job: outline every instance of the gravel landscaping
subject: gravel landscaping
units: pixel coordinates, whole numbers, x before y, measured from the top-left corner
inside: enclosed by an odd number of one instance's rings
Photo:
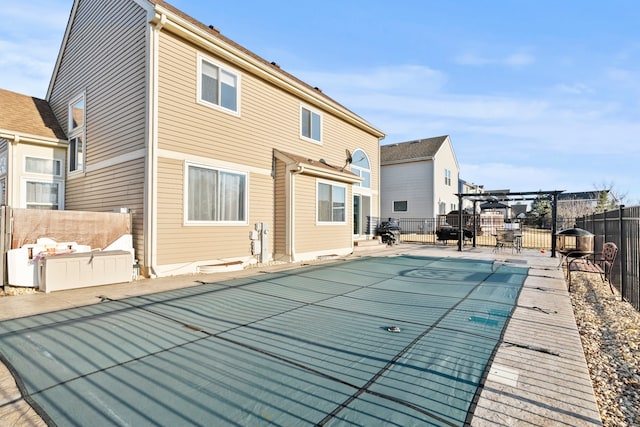
[[[574,273],[571,295],[574,311],[602,420],[605,427],[640,426],[640,312],[636,311],[629,303],[621,301],[619,293],[612,294],[608,284],[602,282],[597,275]]]

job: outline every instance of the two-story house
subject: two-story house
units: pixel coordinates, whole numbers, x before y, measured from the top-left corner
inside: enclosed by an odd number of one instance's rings
[[[438,214],[445,214],[458,208],[458,197],[459,167],[449,135],[436,137],[381,146],[381,218],[436,218]]]
[[[216,28],[203,24],[161,0],[75,0],[46,97],[68,137],[65,207],[72,210],[108,211],[125,207],[133,211],[134,246],[144,275],[159,276],[196,272],[203,267],[235,262],[254,262],[259,252],[264,260],[297,261],[350,253],[368,215],[379,214],[379,142],[384,133],[319,90],[287,73],[275,63],[259,57],[221,34]],[[257,241],[256,233],[266,238]]]

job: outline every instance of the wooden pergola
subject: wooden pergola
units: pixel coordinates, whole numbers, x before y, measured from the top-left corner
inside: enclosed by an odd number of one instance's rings
[[[505,191],[493,191],[481,193],[460,193],[456,194],[458,198],[458,231],[459,235],[458,242],[458,251],[462,251],[463,243],[463,212],[462,205],[464,199],[471,198],[474,204],[473,209],[474,215],[478,202],[494,201],[496,202],[517,201],[529,201],[539,199],[544,195],[551,202],[552,212],[552,222],[551,257],[556,258],[556,241],[554,237],[557,231],[556,224],[558,195],[565,191],[563,190],[517,192]],[[474,216],[474,230],[472,244],[476,248],[476,233],[475,214]]]

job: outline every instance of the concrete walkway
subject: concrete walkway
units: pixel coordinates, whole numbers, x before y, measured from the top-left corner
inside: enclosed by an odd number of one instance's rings
[[[471,426],[524,426],[561,425],[599,426],[601,422],[562,270],[557,268],[558,259],[536,251],[524,250],[522,254],[514,254],[508,249],[496,254],[486,248],[473,248],[458,252],[455,246],[423,246],[406,244],[389,248],[367,248],[355,252],[352,256],[390,256],[405,254],[420,256],[459,257],[478,259],[529,267],[529,272],[512,318],[507,328],[503,342],[498,350],[478,402],[471,422]],[[117,299],[197,285],[201,282],[210,282],[254,275],[260,272],[302,267],[298,265],[281,265],[250,269],[238,272],[183,276],[138,281],[131,283],[88,288],[47,294],[42,293],[0,298],[0,320],[4,320],[98,303],[101,296]],[[27,403],[22,399],[11,374],[5,366],[0,363],[0,425],[14,426],[45,425]]]

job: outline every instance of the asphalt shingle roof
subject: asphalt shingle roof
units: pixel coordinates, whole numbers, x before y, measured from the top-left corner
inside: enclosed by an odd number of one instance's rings
[[[4,89],[0,89],[0,129],[21,134],[26,134],[59,139],[66,139],[66,136],[47,101],[45,100],[9,91]]]
[[[385,145],[381,146],[380,154],[381,158],[381,163],[432,157],[436,154],[448,137],[447,135],[405,142]]]

